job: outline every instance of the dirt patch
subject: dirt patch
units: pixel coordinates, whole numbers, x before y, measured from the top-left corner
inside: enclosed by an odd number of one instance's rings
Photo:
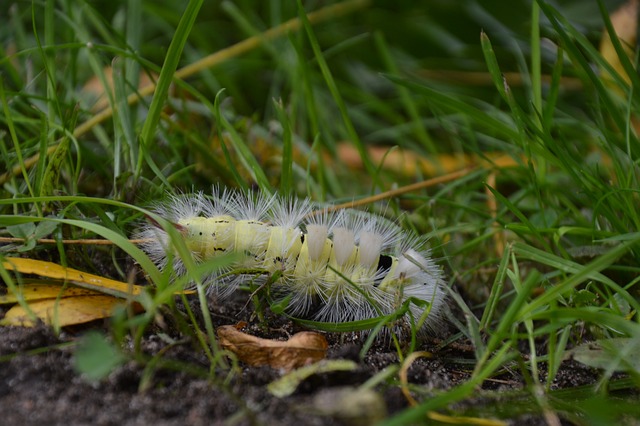
[[[387,367],[400,363],[397,351],[382,345],[373,348],[361,362],[359,357],[362,341],[358,336],[328,334],[330,358],[355,360],[359,367],[354,371],[319,374],[304,381],[292,396],[278,399],[267,390],[267,385],[281,376],[280,372],[268,367],[241,367],[233,372],[218,370],[213,381],[185,369],[145,368],[144,363],[130,361],[115,370],[104,380],[98,383],[88,382],[73,369],[74,341],[89,328],[65,330],[59,337],[43,326],[35,328],[5,328],[0,331],[0,355],[4,361],[0,369],[0,405],[3,409],[3,424],[12,425],[46,424],[85,425],[180,425],[241,424],[296,425],[369,424],[405,409],[409,404],[397,384],[379,384],[365,394],[354,390]],[[438,350],[439,340],[434,338],[423,343],[419,349],[431,352],[431,357],[417,359],[408,370],[408,382],[419,387],[419,393],[413,393],[418,400],[427,398],[430,394],[456,386],[468,379],[472,368],[473,353],[464,347],[450,347]],[[163,358],[198,367],[201,371],[209,368],[208,360],[191,340],[167,349],[167,342],[159,335],[172,332],[170,328],[149,330],[142,343],[144,353],[150,357],[163,350]],[[556,379],[557,388],[562,388],[593,383],[598,379],[598,372],[570,361],[564,365]],[[274,338],[284,338],[300,329],[288,320],[274,316],[267,322],[275,327],[267,331],[254,322],[248,329],[248,333]],[[241,303],[212,306],[216,325],[229,324],[239,319],[250,320],[251,312]],[[486,381],[482,388],[487,391],[512,391],[522,389],[526,381],[515,372],[508,372]],[[479,392],[478,397],[459,404],[455,409],[465,412],[484,405],[496,406],[495,397],[489,397]],[[522,412],[513,419],[514,424],[546,424],[540,413]],[[498,412],[482,414],[491,417]],[[356,406],[355,415],[349,411]],[[194,302],[194,312],[199,312]]]

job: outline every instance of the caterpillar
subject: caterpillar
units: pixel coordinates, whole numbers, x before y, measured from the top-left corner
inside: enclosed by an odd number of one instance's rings
[[[222,299],[249,281],[263,283],[271,276],[278,276],[269,287],[276,300],[286,302],[286,312],[293,317],[309,318],[318,322],[339,323],[375,318],[393,313],[411,297],[427,302],[422,304],[410,303],[410,315],[417,320],[428,308],[428,316],[420,331],[433,331],[441,318],[445,297],[443,273],[417,238],[406,233],[395,223],[377,215],[354,210],[342,210],[335,213],[320,209],[315,212],[310,199],[285,198],[214,188],[213,196],[205,196],[202,192],[169,196],[168,201],[151,207],[154,212],[171,222],[178,231],[196,262],[202,262],[224,253],[236,252],[244,255],[231,268],[214,273],[202,281]],[[156,223],[145,223],[136,237],[143,241],[141,247],[160,269],[167,268],[171,258],[174,273],[179,276],[186,272],[183,262],[172,247],[168,233]],[[266,273],[258,277],[233,271],[262,270]]]

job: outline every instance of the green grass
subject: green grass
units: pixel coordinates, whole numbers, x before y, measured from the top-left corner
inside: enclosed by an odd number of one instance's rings
[[[319,202],[344,202],[429,178],[422,169],[403,174],[374,161],[367,150],[373,145],[404,148],[446,170],[439,154],[476,155],[503,151],[515,160],[510,168],[474,169],[466,177],[391,199],[387,211],[407,211],[401,224],[427,236],[450,277],[451,301],[463,315],[453,321],[458,330],[447,342],[472,344],[475,356],[468,381],[449,390],[414,389],[421,403],[385,421],[390,426],[422,421],[433,410],[450,414],[516,417],[531,410],[582,424],[599,424],[580,414],[606,417],[607,408],[633,413],[633,405],[618,405],[607,389],[631,393],[640,383],[634,351],[621,344],[598,385],[575,391],[580,404],[568,407],[569,396],[552,391],[554,379],[568,350],[589,340],[640,339],[637,260],[640,238],[638,205],[640,144],[634,127],[640,108],[635,89],[639,82],[631,60],[622,61],[632,84],[615,75],[615,90],[594,69],[613,70],[596,49],[601,30],[613,31],[605,3],[599,5],[600,17],[563,14],[544,1],[514,6],[514,11],[531,25],[522,33],[491,4],[417,7],[402,3],[392,8],[360,1],[307,17],[304,13],[321,8],[316,3],[227,1],[219,7],[202,2],[131,2],[99,5],[47,1],[38,3],[17,2],[0,14],[0,216],[1,236],[26,236],[27,243],[0,246],[2,255],[26,254],[91,272],[96,258],[117,278],[127,280],[129,259],[134,259],[158,291],[142,300],[146,314],[116,316],[111,334],[117,344],[130,334],[137,344],[132,357],[152,371],[158,368],[191,369],[144,356],[139,344],[158,312],[176,312],[172,293],[185,282],[170,282],[129,239],[150,203],[170,192],[206,190],[213,184],[309,197]],[[507,413],[456,413],[451,404],[472,399],[484,381],[507,371],[517,371],[526,383],[517,397],[527,400]],[[187,331],[203,316],[204,333],[194,333],[212,368],[194,373],[211,377],[215,385],[226,386],[219,370],[234,374],[219,350],[201,287],[201,311],[176,320]],[[92,78],[106,87],[108,66],[113,68],[113,90],[107,98],[108,112],[92,110],[94,96],[82,87]],[[440,69],[483,72],[487,85],[437,79],[425,71]],[[44,235],[58,240],[103,237],[115,245],[99,247],[33,244]],[[360,158],[361,167],[350,167],[336,155],[340,144],[351,146]],[[152,96],[135,97],[145,76],[158,83]],[[190,278],[220,266],[219,261],[188,267]],[[288,31],[268,30],[297,17]],[[502,78],[514,71],[522,77],[522,85]],[[628,371],[629,380],[612,379],[617,368]],[[204,64],[200,59],[240,42]],[[503,252],[496,251],[496,237],[507,241]],[[176,70],[194,65],[199,72],[184,71],[175,79]],[[570,90],[569,78],[579,81],[580,91]],[[496,212],[488,206],[491,198],[497,200]]]

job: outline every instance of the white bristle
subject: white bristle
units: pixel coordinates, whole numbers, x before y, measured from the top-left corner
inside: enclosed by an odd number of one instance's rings
[[[308,252],[309,256],[312,261],[317,261],[321,258],[328,236],[328,227],[323,225],[311,224],[307,226],[306,242],[309,248]]]
[[[355,237],[353,231],[342,227],[333,228],[333,244],[336,261],[338,265],[344,265],[348,261],[355,249]]]
[[[271,285],[273,295],[279,300],[288,300],[287,313],[296,316],[312,316],[316,321],[343,322],[373,318],[392,313],[411,296],[431,303],[426,329],[433,329],[440,319],[445,297],[443,274],[415,237],[409,236],[394,223],[382,217],[353,210],[344,210],[336,214],[325,211],[312,213],[312,205],[310,201],[214,188],[213,197],[208,197],[201,193],[170,196],[167,203],[154,206],[154,212],[175,224],[195,260],[201,262],[223,253],[236,252],[245,256],[235,264],[204,279],[206,284],[220,297],[225,297],[247,282],[258,284],[266,282],[268,275],[278,272],[280,278]],[[142,248],[160,268],[166,268],[170,258],[175,273],[182,276],[186,271],[166,232],[153,224],[145,224],[137,237],[143,239]],[[262,275],[231,273],[238,269],[264,271]],[[411,313],[415,319],[422,315],[424,308],[411,305]]]
[[[358,246],[361,265],[367,268],[371,268],[377,263],[380,256],[383,240],[383,236],[370,232],[364,232],[359,235],[359,242]]]

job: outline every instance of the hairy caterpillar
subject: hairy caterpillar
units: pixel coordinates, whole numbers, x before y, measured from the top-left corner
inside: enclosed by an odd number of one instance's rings
[[[408,235],[395,224],[379,216],[353,210],[344,210],[331,214],[324,210],[313,216],[311,201],[251,194],[226,190],[215,190],[212,198],[200,193],[171,196],[167,203],[155,205],[154,211],[174,224],[196,261],[204,261],[222,253],[235,252],[246,254],[232,269],[209,276],[204,281],[216,294],[223,297],[236,290],[238,286],[249,281],[266,282],[266,276],[278,272],[280,277],[271,284],[271,292],[280,300],[288,301],[286,312],[295,317],[309,317],[316,321],[338,323],[374,318],[394,312],[410,297],[428,302],[428,316],[422,330],[433,328],[441,314],[445,297],[443,275],[426,250],[420,249],[419,239]],[[184,264],[172,250],[168,234],[156,224],[145,224],[137,236],[144,241],[142,248],[161,269],[167,267],[168,259],[173,259],[173,269],[178,276],[185,273]],[[230,274],[233,270],[265,270],[265,275]],[[424,313],[425,308],[412,303],[410,309],[415,320]]]

